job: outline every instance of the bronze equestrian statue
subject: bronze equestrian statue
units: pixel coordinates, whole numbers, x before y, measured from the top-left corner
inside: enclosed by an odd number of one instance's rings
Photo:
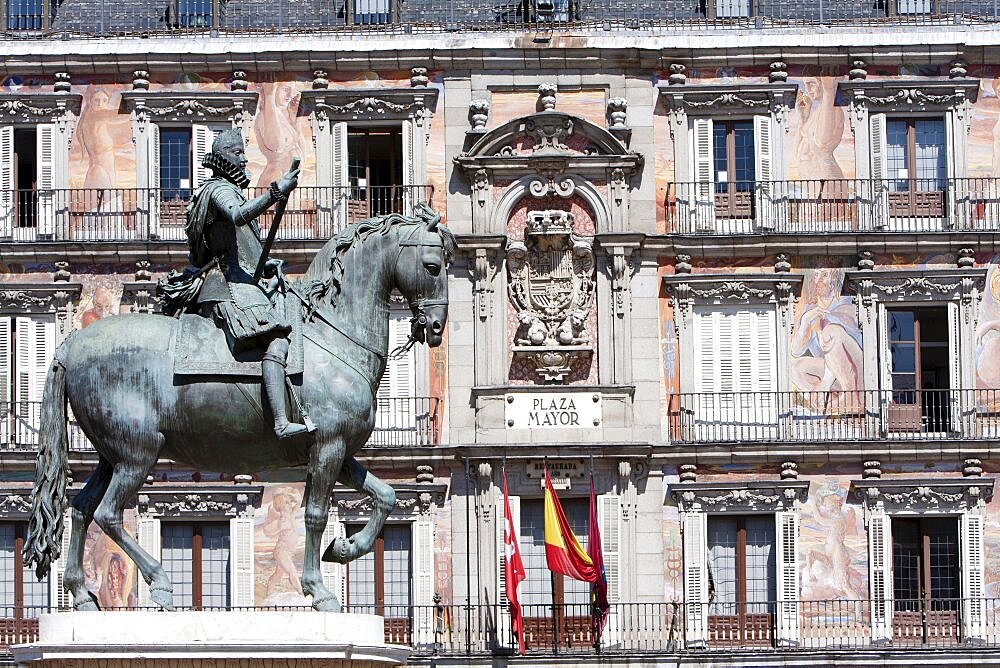
[[[67,482],[67,404],[99,456],[98,465],[72,503],[72,528],[63,583],[78,610],[96,610],[96,599],[85,587],[82,563],[86,531],[92,519],[134,560],[158,606],[172,609],[172,586],[157,558],[146,553],[122,527],[123,508],[131,504],[160,457],[194,468],[233,474],[304,465],[307,475],[305,502],[306,545],[301,585],[317,610],[340,611],[340,601],[323,585],[320,564],[331,491],[337,481],[373,497],[373,514],[365,526],[348,538],[337,538],[322,552],[322,559],[346,563],[370,551],[396,501],[393,489],[366,470],[355,457],[374,430],[377,388],[387,365],[389,298],[395,289],[407,300],[413,314],[410,339],[440,346],[447,317],[447,263],[456,248],[454,238],[430,207],[418,204],[415,217],[391,214],[348,225],[323,246],[300,281],[284,285],[279,264],[272,261],[264,287],[245,277],[262,252],[254,219],[295,187],[297,173],[293,168],[263,196],[247,202],[239,190],[246,185],[240,151],[228,137],[212,147],[215,156],[229,152],[229,164],[208,160],[217,177],[198,190],[191,208],[192,260],[211,260],[167,287],[166,298],[183,315],[126,314],[108,317],[68,336],[55,353],[44,390],[32,513],[23,555],[41,579],[60,555]],[[222,327],[235,356],[257,357],[264,378],[183,377],[175,373],[175,347],[185,318],[201,321],[193,312],[211,316]],[[288,324],[301,333],[301,373],[294,376],[295,400],[308,407],[316,430],[305,433],[303,425],[287,427],[282,377],[275,381],[275,364],[282,376]]]

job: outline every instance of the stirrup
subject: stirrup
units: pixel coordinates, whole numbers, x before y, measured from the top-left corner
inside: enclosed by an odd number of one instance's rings
[[[293,422],[289,422],[280,427],[275,426],[274,431],[279,440],[291,439],[306,433],[309,431],[305,425]]]

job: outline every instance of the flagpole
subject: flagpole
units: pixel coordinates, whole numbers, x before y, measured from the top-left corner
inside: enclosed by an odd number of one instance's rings
[[[553,653],[558,653],[558,627],[556,601],[556,573],[550,569],[550,587],[552,631],[552,639]],[[543,461],[545,479],[547,480],[549,475],[547,467],[547,456],[544,456]]]
[[[597,654],[601,654],[601,640],[602,630],[601,625],[597,620],[598,611],[597,607],[599,592],[599,586],[598,582],[601,576],[598,572],[598,580],[591,584],[590,588],[591,596],[591,625],[594,636],[594,647]],[[593,454],[589,455],[590,496],[593,500],[595,492],[594,483]],[[593,555],[593,551],[591,548],[589,551]],[[588,548],[590,548],[589,541],[588,535]],[[592,530],[588,534],[593,535]]]

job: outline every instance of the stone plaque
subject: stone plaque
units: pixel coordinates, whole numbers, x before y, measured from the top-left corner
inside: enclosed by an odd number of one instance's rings
[[[589,466],[585,460],[575,459],[531,459],[526,462],[526,478],[531,479],[539,478],[544,480],[544,474],[546,466],[554,483],[557,478],[581,478],[589,474]]]
[[[590,428],[602,426],[602,403],[600,394],[592,393],[544,392],[508,393],[505,398],[505,418],[507,429],[545,429]]]

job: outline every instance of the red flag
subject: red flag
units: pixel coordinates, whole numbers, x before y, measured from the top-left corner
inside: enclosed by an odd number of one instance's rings
[[[583,548],[572,530],[556,495],[547,468],[545,474],[544,507],[544,537],[547,565],[550,570],[584,582],[595,582],[598,576],[590,556]]]
[[[607,577],[603,560],[603,553],[601,535],[598,520],[598,514],[596,498],[592,475],[590,485],[590,501],[589,524],[588,553],[594,565],[597,579],[592,588],[592,608],[594,637],[599,643],[609,612]]]
[[[504,525],[503,535],[504,547],[505,594],[509,602],[513,634],[517,639],[520,655],[525,654],[523,620],[519,596],[520,584],[525,579],[526,575],[519,547],[519,541],[515,528],[509,502],[506,474],[503,470]]]

